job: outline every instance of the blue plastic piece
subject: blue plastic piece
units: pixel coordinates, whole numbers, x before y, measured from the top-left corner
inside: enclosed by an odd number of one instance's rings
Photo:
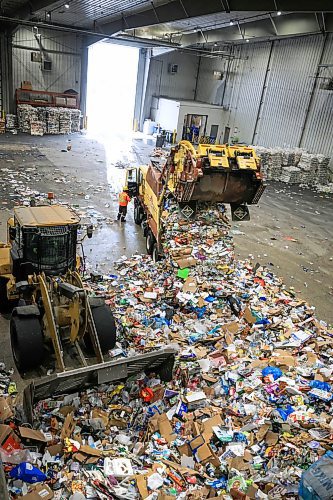
[[[332,389],[330,384],[326,382],[322,382],[317,380],[313,380],[309,382],[309,386],[312,388],[314,388],[329,392],[331,392]]]
[[[274,380],[276,380],[282,376],[283,374],[283,373],[280,368],[271,366],[268,366],[262,370],[262,376],[265,377],[270,376],[268,375],[273,375]]]
[[[22,463],[13,468],[9,473],[10,477],[15,479],[19,479],[30,484],[46,481],[47,477],[42,471],[28,462],[22,462]]]
[[[286,407],[284,408],[277,408],[277,410],[284,421],[286,421],[289,415],[293,413],[295,411],[293,407],[290,405],[286,405]]]

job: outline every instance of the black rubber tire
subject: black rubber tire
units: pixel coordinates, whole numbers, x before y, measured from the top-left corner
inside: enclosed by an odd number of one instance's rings
[[[160,259],[159,252],[158,254],[157,242],[155,242],[153,246],[152,255],[152,259],[154,263],[157,263]]]
[[[147,233],[146,240],[146,247],[147,253],[148,255],[152,255],[153,249],[155,242],[156,241],[154,236],[150,229],[149,229]]]
[[[0,312],[8,312],[10,309],[11,304],[10,303],[7,296],[7,289],[6,287],[7,283],[7,279],[5,278],[0,277]]]
[[[91,306],[92,314],[94,321],[102,353],[104,354],[109,350],[114,348],[117,340],[116,335],[116,326],[114,318],[110,307],[105,304],[95,307]],[[93,347],[89,333],[86,333],[84,340],[86,348],[89,353],[94,353]]]
[[[140,225],[141,225],[142,221],[142,216],[141,209],[140,205],[136,205],[134,208],[134,220],[135,224]]]
[[[33,316],[22,316],[12,315],[10,322],[10,329],[11,343],[14,361],[19,372],[23,372],[40,366],[44,357],[44,346],[42,330],[39,319]]]

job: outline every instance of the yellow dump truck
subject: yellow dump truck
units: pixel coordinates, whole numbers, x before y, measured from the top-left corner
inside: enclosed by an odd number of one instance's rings
[[[130,195],[134,197],[134,217],[135,223],[142,225],[146,242],[147,251],[156,261],[161,253],[161,216],[166,196],[173,196],[179,203],[180,217],[194,217],[198,201],[219,202],[230,204],[233,220],[240,221],[250,219],[247,205],[257,204],[265,188],[262,177],[260,161],[253,148],[242,145],[212,145],[200,144],[196,150],[189,141],[181,141],[177,146],[172,148],[169,155],[164,160],[152,158],[150,165],[127,170],[127,185]]]

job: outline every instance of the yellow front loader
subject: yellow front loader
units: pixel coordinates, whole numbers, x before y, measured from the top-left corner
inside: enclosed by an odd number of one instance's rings
[[[104,300],[88,298],[79,271],[79,260],[76,252],[80,220],[76,213],[67,207],[59,205],[14,208],[14,217],[8,221],[8,242],[0,246],[0,303],[3,310],[13,305],[10,323],[11,342],[14,360],[20,373],[39,367],[45,358],[45,344],[52,344],[58,368],[63,372],[66,368],[66,354],[70,347],[74,347],[82,364],[87,365],[86,359],[81,349],[83,343],[87,352],[94,353],[98,362],[103,362],[103,354],[114,347],[116,342],[116,326],[111,310],[105,305]],[[90,237],[92,232],[90,227],[87,232]]]

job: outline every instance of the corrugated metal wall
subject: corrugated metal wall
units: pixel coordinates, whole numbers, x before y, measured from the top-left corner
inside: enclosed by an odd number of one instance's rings
[[[41,38],[41,44],[43,48],[44,58],[52,62],[52,71],[43,71],[41,68],[41,63],[31,61],[31,52],[39,52],[39,46],[31,28],[20,27],[16,32],[13,38],[13,91],[21,86],[21,81],[26,80],[31,81],[33,89],[58,92],[62,92],[68,89],[73,89],[80,93],[81,49],[81,37],[76,35],[58,32],[54,31],[40,30]]]
[[[174,51],[151,59],[144,108],[144,117],[149,118],[151,113],[152,99],[155,96],[163,96],[175,99],[182,99],[193,100],[194,98],[199,61],[198,57],[185,55]],[[169,64],[178,64],[178,71],[175,75],[169,72]]]
[[[266,146],[301,146],[312,152],[320,152],[333,155],[333,91],[321,89],[322,80],[318,79],[314,89],[315,77],[319,62],[333,64],[333,34],[327,34],[326,46],[323,53],[324,35],[313,35],[275,40],[271,51],[272,42],[258,43],[248,43],[235,47],[234,58],[230,64],[223,102],[224,107],[228,109],[228,124],[231,129],[231,135],[237,135],[242,141],[250,143],[255,136],[254,143]],[[188,55],[172,53],[153,62],[148,84],[150,95],[161,95],[173,98],[193,99],[198,58],[191,58],[190,65]],[[202,58],[198,78],[196,100],[211,103],[219,99],[219,83],[214,79],[213,70],[225,70],[225,61]],[[187,64],[186,74],[180,73],[176,77],[165,73],[167,69],[166,56],[170,62],[178,60],[179,68]],[[145,111],[149,115],[151,100]],[[322,70],[319,76],[323,76]]]
[[[314,90],[314,94],[301,145],[307,148],[311,151],[322,152],[329,154],[333,157],[333,90],[324,90],[321,85],[328,82],[322,78],[329,76],[333,78],[333,67],[329,69],[324,69],[320,70],[318,79]],[[333,34],[329,34],[327,38],[324,51],[322,57],[322,64],[333,64]]]
[[[299,38],[276,41],[273,50],[271,69],[267,83],[267,89],[260,119],[259,119],[256,143],[272,146],[297,146],[300,140],[314,81],[312,80],[319,62],[323,41],[322,36],[312,36]]]
[[[231,79],[230,84],[232,88],[228,100],[225,100],[225,104],[229,107],[229,126],[233,129],[237,129],[232,135],[238,136],[247,142],[251,142],[260,103],[270,51],[270,43],[263,43],[258,45],[250,44],[242,45],[238,54],[239,60],[235,59],[232,63],[231,68]]]
[[[202,57],[200,63],[200,69],[198,77],[197,89],[195,98],[199,101],[205,102],[216,105],[221,105],[226,81],[227,59],[213,59]],[[217,80],[214,76],[214,71],[221,72],[223,76],[222,80]]]

